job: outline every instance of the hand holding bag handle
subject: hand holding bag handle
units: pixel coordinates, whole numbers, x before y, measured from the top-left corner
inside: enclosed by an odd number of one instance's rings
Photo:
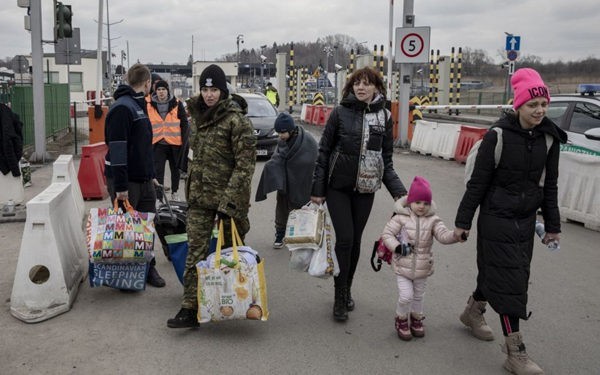
[[[122,200],[124,201],[119,201],[116,197],[113,203],[113,207],[115,212],[118,212],[119,208],[119,202],[123,202],[123,206],[124,206],[126,211],[131,214],[135,212],[134,208],[133,207],[130,203],[128,199]]]
[[[239,268],[239,259],[238,246],[244,245],[240,237],[235,224],[235,223],[232,217],[231,220],[232,250],[233,255],[233,259],[236,268]],[[220,220],[219,225],[219,233],[218,237],[214,260],[214,268],[219,270],[221,263],[221,252],[224,241],[224,229],[223,222],[224,221]]]

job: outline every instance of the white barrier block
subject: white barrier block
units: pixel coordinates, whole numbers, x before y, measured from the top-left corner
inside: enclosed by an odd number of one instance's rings
[[[454,160],[456,149],[461,129],[460,124],[438,123],[437,127],[433,133],[432,148],[431,156],[440,157],[446,160]]]
[[[417,120],[414,131],[410,147],[410,150],[421,153],[426,155],[431,154],[433,146],[433,133],[437,127],[437,123],[423,120]]]
[[[78,181],[77,173],[75,169],[72,155],[63,155],[65,154],[59,156],[53,164],[53,171],[52,182],[71,182],[71,187],[72,197],[79,213],[81,221],[86,217],[86,212],[82,193]]]
[[[596,156],[569,152],[561,152],[559,164],[558,195],[558,203],[562,221],[571,220],[583,223],[586,228],[598,231],[600,231],[600,157]]]
[[[24,322],[33,323],[48,319],[69,310],[76,296],[80,284],[85,278],[87,274],[88,257],[84,234],[72,196],[70,183],[52,183],[50,186],[27,203],[27,218],[24,229],[11,298],[11,314]]]
[[[22,180],[22,176],[14,177],[10,171],[8,174],[4,175],[0,172],[0,208],[7,202],[12,199],[16,204],[23,203],[24,199],[24,190]]]
[[[308,104],[305,103],[303,104],[302,105],[300,117],[300,120],[305,123],[311,121],[306,121],[307,108]]]

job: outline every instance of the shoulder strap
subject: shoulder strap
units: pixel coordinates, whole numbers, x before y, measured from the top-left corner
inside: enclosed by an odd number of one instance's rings
[[[546,144],[546,152],[548,153],[554,141],[554,137],[548,133],[544,133]],[[539,187],[543,187],[545,183],[546,167],[545,165],[539,182]]]
[[[497,135],[497,142],[494,151],[495,168],[497,168],[499,164],[501,158],[503,146],[503,137],[502,128],[497,127],[493,127],[492,130],[496,131]]]

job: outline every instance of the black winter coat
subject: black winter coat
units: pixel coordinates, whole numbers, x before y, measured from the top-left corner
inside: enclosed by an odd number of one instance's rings
[[[339,106],[335,107],[328,120],[319,143],[319,151],[313,179],[312,196],[321,197],[326,197],[328,187],[340,190],[354,191],[356,187],[359,161],[363,139],[363,122],[365,113],[381,112],[381,116],[386,116],[384,133],[380,134],[370,133],[369,138],[369,144],[380,144],[384,166],[382,181],[390,193],[394,198],[406,195],[406,189],[393,168],[393,133],[391,116],[384,110],[385,101],[381,100],[367,104],[357,99],[354,95],[350,94],[342,100]]]
[[[478,152],[472,176],[458,209],[455,225],[460,228],[469,229],[477,207],[481,208],[477,225],[477,243],[478,287],[496,312],[527,319],[526,305],[528,284],[534,239],[536,216],[538,208],[542,210],[547,232],[560,233],[560,217],[557,201],[558,164],[560,152],[560,142],[566,142],[566,134],[547,118],[533,129],[522,129],[515,115],[509,114],[493,125],[503,129],[503,144],[501,158],[495,169],[494,150],[498,138],[496,131],[488,131],[484,137]],[[548,150],[544,133],[550,134],[555,140]],[[545,181],[540,181],[545,170]]]
[[[4,104],[0,103],[0,172],[5,175],[11,172],[14,177],[21,176],[19,162],[23,154],[23,140],[22,129],[23,125],[19,118],[9,107]]]

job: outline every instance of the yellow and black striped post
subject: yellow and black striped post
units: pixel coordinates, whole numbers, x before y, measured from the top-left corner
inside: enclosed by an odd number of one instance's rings
[[[378,63],[377,46],[378,45],[374,44],[373,49],[373,56],[372,67],[375,71],[377,69]]]
[[[462,47],[458,47],[457,63],[457,67],[456,88],[456,105],[460,105],[460,96],[461,80],[462,58]],[[459,115],[459,111],[460,110],[456,109],[456,115]]]
[[[354,60],[355,58],[354,49],[351,49],[350,52],[350,64],[347,73],[347,77],[348,77],[353,73],[354,69]]]
[[[288,101],[289,107],[289,113],[293,113],[293,107],[295,95],[295,91],[294,89],[295,85],[294,72],[294,46],[292,41],[290,49],[290,55],[289,72],[288,77],[289,75],[289,86],[288,84],[289,90],[289,97]]]
[[[439,89],[439,81],[440,75],[439,71],[440,53],[440,49],[436,50],[435,68],[435,72],[434,99],[434,105],[439,105],[439,95],[438,97]],[[433,111],[437,114],[437,109]]]
[[[379,64],[380,73],[382,80],[384,77],[384,44],[380,45]]]
[[[303,67],[299,67],[298,72],[300,79],[300,85],[299,89],[300,93],[300,104],[303,104],[305,101],[306,88],[305,77],[305,68]]]
[[[454,65],[455,51],[455,47],[452,47],[451,50],[450,70],[449,79],[449,105],[453,105],[453,98],[454,94],[453,90],[454,82]],[[452,115],[452,111],[450,108],[447,114]]]
[[[429,94],[428,92],[429,103],[432,103],[434,95],[433,96],[434,84],[435,80],[434,79],[434,51],[433,48],[430,52],[429,76]],[[433,112],[429,109],[429,113]]]

